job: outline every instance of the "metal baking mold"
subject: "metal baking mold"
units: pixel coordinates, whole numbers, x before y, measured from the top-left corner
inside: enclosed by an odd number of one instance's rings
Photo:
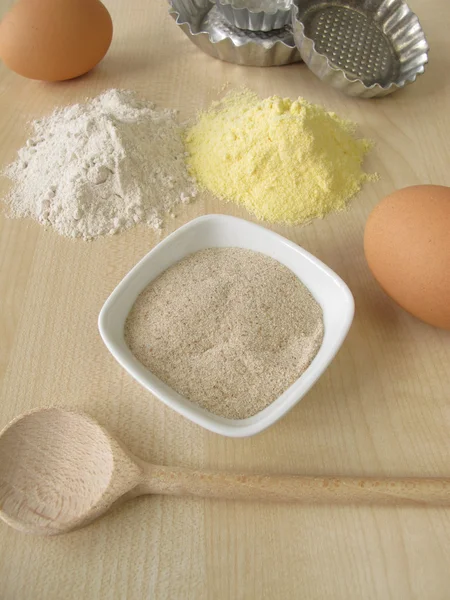
[[[428,57],[429,47],[418,18],[402,0],[298,0],[293,9],[293,26],[294,38],[302,58],[312,72],[323,81],[349,95],[368,98],[385,96],[415,81],[418,75],[424,72]]]
[[[260,3],[262,7],[252,8],[250,2],[243,0],[216,0],[217,7],[231,25],[243,30],[259,32],[267,32],[282,28],[291,24],[293,0],[264,0]],[[250,3],[250,7],[245,5]]]
[[[224,61],[241,65],[265,67],[285,65],[301,61],[300,55],[296,47],[290,26],[269,33],[244,31],[230,25],[223,14],[208,0],[170,0],[170,13],[176,23],[193,43],[204,52],[213,57]]]

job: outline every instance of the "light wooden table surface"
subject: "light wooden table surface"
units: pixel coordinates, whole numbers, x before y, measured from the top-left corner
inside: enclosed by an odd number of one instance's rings
[[[29,222],[0,219],[0,427],[22,411],[45,405],[66,405],[89,412],[143,458],[169,464],[240,471],[308,474],[450,476],[450,334],[420,323],[395,306],[375,284],[365,263],[362,247],[364,223],[374,204],[397,187],[431,182],[450,186],[450,62],[448,50],[450,8],[447,0],[413,0],[412,6],[420,16],[432,49],[429,70],[414,86],[379,101],[349,99],[323,85],[303,66],[269,69],[245,68],[219,62],[198,51],[170,19],[164,0],[107,1],[115,26],[114,42],[105,60],[89,75],[68,83],[48,84],[29,81],[0,68],[0,164],[9,163],[26,138],[26,121],[113,87],[132,88],[163,106],[179,108],[184,119],[214,100],[223,84],[246,85],[263,95],[304,96],[360,123],[362,133],[377,141],[366,168],[380,172],[380,182],[366,186],[349,210],[303,228],[273,227],[322,259],[347,281],[356,299],[356,317],[351,333],[331,367],[307,397],[283,420],[264,433],[246,440],[231,440],[207,432],[168,409],[141,388],[117,365],[100,340],[95,321],[103,302],[121,278],[160,239],[146,227],[94,243],[72,242]],[[0,600],[165,599],[219,599],[446,600],[450,597],[450,511],[442,509],[404,508],[301,507],[153,497],[131,503],[84,530],[52,539],[27,537],[0,523]],[[245,212],[208,197],[186,208],[169,225],[166,234],[202,213],[228,213],[250,218]],[[3,15],[11,0],[0,0]]]

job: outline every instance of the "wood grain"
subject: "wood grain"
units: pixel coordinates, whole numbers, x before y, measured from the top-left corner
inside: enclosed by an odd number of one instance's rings
[[[297,475],[276,475],[204,471],[149,463],[135,456],[94,419],[85,413],[54,407],[35,409],[14,419],[0,434],[0,520],[23,533],[47,536],[65,534],[89,525],[113,508],[144,495],[186,496],[213,499],[295,503],[315,506],[323,504],[328,506],[349,505],[450,507],[450,478],[408,478],[320,477]]]
[[[246,440],[229,440],[204,431],[172,412],[138,386],[113,360],[99,338],[95,321],[103,302],[120,279],[160,238],[144,227],[114,238],[90,244],[65,240],[33,223],[0,220],[0,427],[30,407],[64,405],[91,413],[139,455],[152,462],[203,469],[333,476],[411,476],[450,477],[450,338],[448,333],[423,325],[395,306],[375,284],[365,263],[362,247],[364,223],[373,205],[396,188],[421,183],[450,184],[448,135],[450,130],[450,59],[448,53],[450,10],[447,0],[411,0],[411,7],[419,14],[431,47],[429,68],[414,86],[379,101],[351,100],[324,86],[302,65],[270,69],[244,68],[219,62],[199,52],[168,17],[164,0],[104,0],[114,20],[115,34],[109,54],[94,72],[75,81],[51,85],[28,81],[0,68],[0,164],[7,164],[27,138],[26,122],[59,106],[83,100],[111,87],[132,88],[161,105],[180,109],[181,118],[191,118],[199,108],[208,105],[227,81],[231,87],[247,85],[262,95],[303,96],[358,122],[364,135],[377,141],[366,168],[380,172],[380,182],[367,185],[348,211],[302,228],[273,227],[319,257],[347,281],[356,299],[356,319],[344,347],[320,382],[290,414],[267,432]],[[284,506],[226,501],[154,497],[136,500],[82,531],[50,540],[24,536],[5,526],[0,527],[0,599],[5,600],[61,600],[144,598],[195,600],[303,598],[309,600],[411,599],[447,600],[450,583],[450,512],[442,509]],[[225,213],[250,218],[244,211],[205,196],[168,223],[168,233],[201,213]],[[12,2],[0,0],[1,15]]]

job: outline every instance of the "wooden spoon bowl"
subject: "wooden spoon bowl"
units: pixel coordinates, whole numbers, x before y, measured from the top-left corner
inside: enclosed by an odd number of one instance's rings
[[[55,408],[44,410],[37,410],[15,420],[0,436],[0,516],[9,524],[24,531],[50,534],[68,530],[81,525],[95,517],[98,511],[103,512],[105,504],[115,500],[118,492],[126,492],[133,482],[129,479],[124,487],[119,486],[121,478],[117,468],[121,458],[120,472],[135,475],[137,484],[139,471],[106,431],[88,416]]]
[[[193,471],[181,468],[160,466],[149,464],[134,456],[93,419],[86,415],[57,408],[34,411],[16,419],[0,433],[0,516],[6,523],[24,532],[46,535],[63,533],[87,524],[104,513],[114,505],[143,494],[195,495],[205,497],[322,503],[426,504],[447,507],[450,503],[450,480],[437,478],[419,479],[328,478],[324,477],[246,475]]]

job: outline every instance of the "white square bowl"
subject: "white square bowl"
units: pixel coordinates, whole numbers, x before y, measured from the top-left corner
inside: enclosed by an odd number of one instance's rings
[[[151,250],[122,280],[104,304],[99,316],[99,330],[104,343],[121,366],[144,387],[168,406],[192,421],[213,432],[232,437],[246,437],[261,432],[286,414],[310,389],[330,364],[343,342],[352,323],[354,312],[354,301],[350,290],[340,277],[318,259],[292,242],[265,228],[238,218],[222,215],[209,215],[195,219],[177,230]],[[214,415],[183,397],[155,376],[134,357],[124,340],[124,323],[137,297],[146,286],[168,268],[191,253],[210,247],[239,247],[261,252],[275,259],[290,269],[309,289],[322,308],[325,328],[323,343],[309,367],[284,393],[263,410],[252,417],[241,420],[233,420]]]

